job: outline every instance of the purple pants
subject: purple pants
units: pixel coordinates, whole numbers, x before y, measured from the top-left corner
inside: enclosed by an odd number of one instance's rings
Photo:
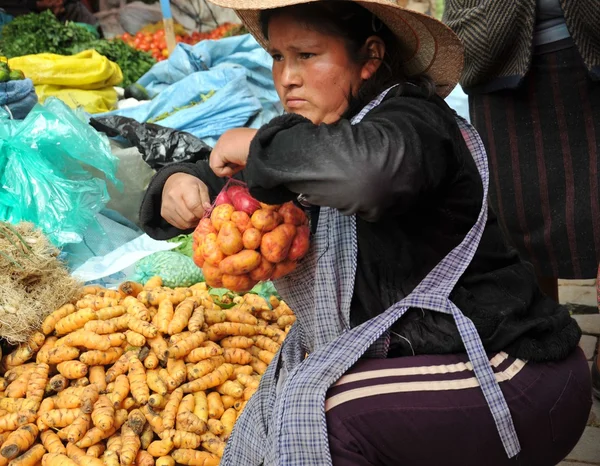
[[[553,363],[529,363],[510,357],[504,353],[490,354],[490,361],[510,409],[522,449],[517,458],[507,458],[489,410],[466,355],[439,355],[370,360],[362,359],[328,391],[325,405],[331,455],[335,466],[554,466],[564,459],[576,444],[584,430],[591,406],[591,385],[589,367],[581,350],[577,348],[566,360]]]

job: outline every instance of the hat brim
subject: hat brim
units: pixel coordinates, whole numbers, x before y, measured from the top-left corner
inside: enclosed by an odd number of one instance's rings
[[[403,71],[408,77],[426,74],[433,79],[439,96],[446,97],[452,91],[460,79],[464,63],[464,55],[462,43],[456,34],[441,22],[427,15],[406,9],[389,0],[356,0],[356,2],[377,16],[398,37],[398,45],[404,58]],[[260,21],[260,11],[300,4],[312,3],[324,0],[208,0],[219,6],[234,9],[248,30],[264,48],[268,48],[268,41],[262,32]]]

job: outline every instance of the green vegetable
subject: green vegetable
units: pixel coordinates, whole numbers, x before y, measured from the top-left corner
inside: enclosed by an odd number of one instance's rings
[[[7,63],[5,62],[0,61],[0,70],[4,70],[5,71],[10,72],[10,69]]]
[[[173,250],[185,255],[189,257],[193,257],[193,237],[190,233],[190,235],[180,235],[171,239],[167,240],[168,242],[175,243],[182,243]]]
[[[165,286],[170,287],[187,287],[205,280],[201,270],[195,264],[192,259],[176,251],[161,251],[150,255],[137,262],[135,266],[135,274],[131,279],[140,283],[144,284],[153,276],[160,275]]]
[[[2,82],[6,82],[10,80],[10,72],[7,71],[3,69],[0,69],[0,83]]]
[[[271,281],[266,281],[260,283],[253,288],[249,293],[255,294],[265,299],[270,307],[269,299],[271,296],[275,296],[280,299],[280,296],[276,289]]]
[[[145,88],[141,85],[137,83],[133,83],[125,88],[124,93],[125,98],[133,98],[140,101],[145,100],[151,100],[149,95]]]
[[[123,75],[123,86],[128,86],[134,83],[146,73],[156,62],[150,54],[135,49],[119,39],[109,41],[105,40],[97,40],[89,41],[77,44],[72,48],[74,54],[84,50],[93,49],[110,60],[117,63],[121,68]]]
[[[25,79],[25,77],[22,71],[20,70],[11,70],[9,76],[10,76],[10,80],[21,80]]]
[[[64,24],[57,20],[49,9],[40,14],[32,13],[17,17],[9,23],[3,27],[0,42],[0,54],[9,58],[26,55],[46,52],[67,55],[72,54],[72,48],[77,44],[94,40],[94,35],[85,28],[71,22]]]
[[[213,297],[213,302],[223,309],[229,309],[235,306],[233,299],[236,295],[236,294],[229,290],[225,288],[211,288],[208,293]]]

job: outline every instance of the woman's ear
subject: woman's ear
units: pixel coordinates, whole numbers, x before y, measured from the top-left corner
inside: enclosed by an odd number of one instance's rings
[[[383,61],[385,53],[385,44],[379,36],[371,36],[366,41],[364,46],[366,54],[366,60],[361,70],[361,78],[365,81],[369,79],[374,75],[381,65]]]

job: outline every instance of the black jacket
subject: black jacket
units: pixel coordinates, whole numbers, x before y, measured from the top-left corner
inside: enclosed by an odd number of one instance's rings
[[[279,203],[296,198],[301,192],[312,205],[335,207],[343,213],[357,215],[358,267],[351,313],[352,326],[357,325],[380,313],[410,293],[441,259],[461,241],[475,222],[480,211],[483,189],[479,174],[449,107],[438,97],[427,99],[415,86],[395,89],[356,126],[344,119],[333,125],[315,125],[299,115],[283,115],[262,128],[253,141],[243,177],[255,198],[268,203]],[[520,261],[515,251],[506,246],[494,214],[490,212],[480,245],[472,262],[453,291],[450,299],[475,323],[487,351],[504,350],[516,357],[537,361],[562,359],[576,346],[580,336],[580,329],[566,310],[540,293],[530,266]],[[410,310],[393,328],[391,356],[463,352],[464,348],[452,317],[427,310]],[[146,232],[154,238],[163,239],[182,233],[160,218],[160,203],[163,184],[171,174],[183,171],[203,179],[214,197],[225,183],[211,172],[207,162],[167,166],[153,178],[141,208],[140,218]],[[319,210],[315,208],[312,217],[316,221]]]

